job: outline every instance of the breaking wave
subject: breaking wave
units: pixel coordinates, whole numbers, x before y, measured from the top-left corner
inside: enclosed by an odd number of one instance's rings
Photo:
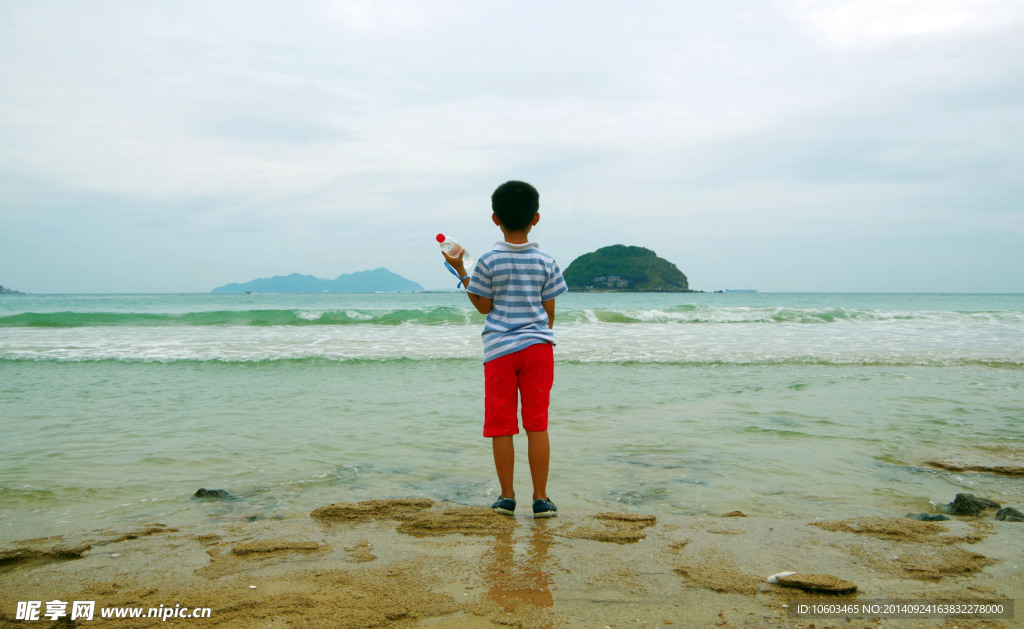
[[[101,312],[27,312],[0,317],[0,328],[24,327],[41,328],[113,327],[226,326],[266,327],[271,326],[412,325],[476,325],[482,323],[482,317],[469,308],[449,307],[432,307],[416,309],[368,310],[351,309],[321,310],[288,309],[226,310],[179,313]],[[968,312],[892,312],[863,309],[835,308],[758,308],[685,305],[666,309],[589,309],[558,312],[557,321],[566,324],[825,324],[852,322],[925,321],[978,323],[991,322],[1024,323],[1024,311]]]

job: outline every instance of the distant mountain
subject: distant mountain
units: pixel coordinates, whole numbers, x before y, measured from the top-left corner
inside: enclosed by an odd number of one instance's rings
[[[8,288],[3,287],[5,286],[0,285],[0,294],[24,294],[22,292]]]
[[[676,292],[690,292],[687,277],[672,263],[656,255],[654,251],[641,247],[618,244],[605,247],[578,257],[570,263],[563,274],[570,290],[609,290],[647,292],[653,291]]]
[[[377,269],[341,275],[332,280],[294,273],[290,275],[256,279],[245,283],[232,283],[212,289],[211,293],[237,293],[244,292],[269,293],[357,293],[380,292],[420,292],[424,290],[421,285],[391,272],[383,267]]]

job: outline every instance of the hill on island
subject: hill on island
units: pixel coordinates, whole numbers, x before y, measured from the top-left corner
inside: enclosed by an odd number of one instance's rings
[[[379,292],[421,292],[425,289],[420,285],[382,267],[372,270],[362,271],[350,274],[343,274],[332,280],[294,273],[286,276],[276,276],[269,278],[261,278],[243,283],[232,283],[212,289],[211,293],[236,293],[247,292],[270,293],[356,293]]]
[[[563,274],[570,290],[597,290],[689,292],[687,277],[672,263],[656,255],[654,251],[641,247],[618,244],[601,248],[593,252],[582,255],[571,262]]]

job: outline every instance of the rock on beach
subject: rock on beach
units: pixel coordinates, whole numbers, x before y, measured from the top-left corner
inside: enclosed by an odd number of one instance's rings
[[[837,594],[843,594],[854,593],[857,589],[857,585],[853,583],[829,574],[805,574],[795,573],[788,575],[784,574],[776,575],[774,582],[780,585],[797,588],[809,592]]]
[[[1024,513],[1012,507],[1005,507],[996,512],[996,520],[1014,522],[1024,522]]]
[[[980,515],[983,510],[988,509],[1000,509],[1001,505],[991,500],[976,497],[972,494],[967,494],[961,493],[956,495],[954,501],[949,503],[948,507],[953,515],[962,515],[975,516]]]
[[[193,495],[194,498],[201,499],[227,500],[235,498],[227,490],[221,489],[213,489],[199,488]]]
[[[913,514],[908,513],[905,517],[908,518],[926,522],[950,520],[950,517],[940,514],[930,514],[922,512],[921,513]]]

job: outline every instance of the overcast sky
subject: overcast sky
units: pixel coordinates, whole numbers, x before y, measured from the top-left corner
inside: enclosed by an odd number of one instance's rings
[[[541,218],[533,237],[565,267],[578,255],[614,243],[645,246],[678,265],[695,289],[755,288],[764,291],[1024,292],[1024,3],[1019,0],[680,0],[616,2],[471,0],[53,2],[0,0],[0,284],[27,292],[206,292],[222,284],[296,272],[325,278],[383,266],[430,289],[452,287],[432,236],[444,230],[478,254],[502,236],[490,222],[490,192],[508,178],[530,181],[541,191]]]

